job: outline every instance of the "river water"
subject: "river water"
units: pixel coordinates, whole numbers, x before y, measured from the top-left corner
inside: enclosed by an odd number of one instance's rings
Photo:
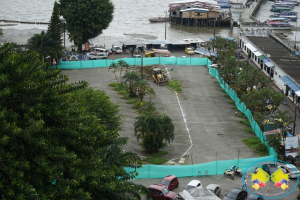
[[[160,39],[165,39],[165,23],[150,23],[148,18],[158,16],[164,16],[168,8],[169,0],[154,0],[150,1],[146,0],[112,0],[115,7],[114,17],[108,28],[99,36],[89,41],[94,45],[104,45],[109,48],[112,44],[120,44],[120,41],[135,39],[147,39],[151,40]],[[0,10],[0,19],[39,22],[48,22],[51,16],[54,2],[54,0],[0,0],[1,5]],[[167,23],[166,34],[166,38],[172,40],[192,38],[199,38],[206,40],[213,36],[213,32],[214,28],[193,27],[179,26]],[[47,26],[45,25],[39,25],[19,24],[15,26],[1,26],[4,31],[5,38],[0,38],[2,42],[5,40],[10,42],[13,41],[24,45],[29,37],[30,38],[33,34],[41,32],[41,30],[46,30]],[[235,27],[233,31],[228,27],[215,27],[216,35],[220,35],[224,37],[238,37],[239,30]],[[66,46],[73,44],[67,41]]]
[[[120,44],[120,41],[136,39],[147,39],[151,40],[160,39],[165,39],[165,31],[166,31],[166,39],[175,40],[193,38],[199,38],[206,40],[213,36],[214,27],[191,27],[176,25],[170,23],[166,23],[166,30],[165,28],[165,23],[150,23],[148,18],[158,16],[164,16],[168,8],[169,0],[154,0],[150,1],[142,0],[112,0],[115,7],[114,17],[108,28],[99,36],[90,40],[93,45],[104,45],[109,48],[113,44]],[[54,2],[54,0],[0,0],[1,5],[0,10],[0,19],[36,22],[48,22],[51,16]],[[47,29],[47,25],[25,24],[14,24],[13,26],[5,24],[5,26],[0,26],[4,31],[4,37],[0,38],[0,42],[6,41],[11,42],[15,42],[21,44],[25,44],[28,38],[35,34]],[[215,27],[216,35],[227,37],[231,37],[238,38],[239,29],[235,28],[231,31],[229,27]],[[273,2],[267,2],[262,5],[257,17],[258,19],[262,18],[261,21],[265,20],[268,16],[269,10]],[[70,47],[73,43],[67,40],[66,42],[66,46]],[[291,38],[293,38],[293,32],[289,31],[288,33]]]

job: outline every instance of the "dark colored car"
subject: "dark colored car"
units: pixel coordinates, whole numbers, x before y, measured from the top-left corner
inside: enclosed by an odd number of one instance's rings
[[[250,195],[247,199],[248,200],[264,200],[263,197],[254,195]]]
[[[168,188],[162,185],[158,185],[154,184],[148,187],[149,192],[151,196],[150,197],[151,200],[173,200],[177,199],[178,196],[177,193],[173,192],[168,190]]]
[[[237,188],[230,191],[230,192],[226,194],[224,198],[221,200],[247,200],[248,193],[247,190],[241,188]]]
[[[172,191],[173,189],[178,188],[179,184],[178,178],[176,176],[172,175],[170,175],[166,176],[163,180],[160,181],[159,185],[165,186],[170,190]]]
[[[277,165],[273,164],[264,164],[263,166],[262,164],[262,169],[270,175],[276,171],[277,169],[278,171],[278,169]]]

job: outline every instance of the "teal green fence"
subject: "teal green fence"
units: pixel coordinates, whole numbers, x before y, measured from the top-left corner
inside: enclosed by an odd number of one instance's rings
[[[83,69],[92,68],[109,67],[112,63],[116,63],[120,60],[124,60],[127,63],[132,66],[135,65],[141,65],[142,59],[142,58],[121,58],[123,59],[111,60],[108,59],[100,60],[76,61],[66,61],[60,62],[57,66],[58,68],[63,69]],[[208,59],[206,58],[194,58],[190,57],[186,58],[178,57],[153,57],[149,58],[143,58],[143,66],[144,65],[198,65],[206,65]]]
[[[211,61],[206,58],[198,58],[166,57],[154,57],[152,58],[143,58],[143,65],[190,65],[201,66],[205,65],[209,68],[209,73],[217,79],[220,85],[235,102],[238,109],[247,116],[253,130],[261,142],[265,143],[268,148],[270,155],[265,157],[230,160],[222,160],[199,164],[191,165],[179,165],[175,166],[171,165],[145,165],[141,168],[137,169],[139,175],[135,178],[162,178],[171,173],[179,177],[223,174],[225,169],[234,165],[239,166],[240,169],[244,170],[253,163],[268,160],[277,159],[277,155],[274,149],[266,144],[266,139],[262,131],[254,119],[249,109],[247,109],[244,103],[240,101],[235,91],[222,81],[217,70],[210,67]],[[57,66],[61,69],[82,69],[91,68],[108,67],[111,63],[123,60],[130,65],[141,65],[141,58],[122,58],[124,59],[112,60],[102,60],[80,61],[62,62]],[[126,168],[127,172],[133,169]]]

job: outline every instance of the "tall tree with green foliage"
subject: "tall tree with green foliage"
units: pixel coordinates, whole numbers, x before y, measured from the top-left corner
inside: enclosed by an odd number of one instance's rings
[[[63,33],[63,21],[60,17],[59,5],[55,0],[54,5],[52,15],[49,23],[47,32],[50,33],[54,41],[58,41],[61,45],[62,44],[62,40],[61,37]]]
[[[53,60],[51,59],[54,58],[60,58],[62,53],[61,48],[62,50],[61,46],[60,41],[54,40],[51,33],[50,33],[43,31],[39,34],[36,34],[30,38],[28,40],[28,48],[37,52],[39,55],[40,60],[44,62],[47,62],[48,65],[51,65]]]
[[[0,153],[0,199],[102,199],[106,200],[115,199],[141,199],[138,190],[146,188],[128,181],[137,175],[135,169],[141,166],[141,160],[136,154],[129,152],[123,152],[122,147],[128,139],[119,137],[119,125],[110,120],[118,119],[117,109],[108,99],[104,93],[91,91],[93,89],[87,89],[87,83],[67,84],[68,79],[66,75],[61,75],[58,69],[46,71],[43,70],[45,64],[38,59],[38,53],[31,51],[25,52],[21,55],[15,52],[10,44],[4,44],[0,49],[0,72],[1,76],[0,87]],[[125,167],[132,167],[132,172],[126,172]],[[76,98],[83,94],[87,100]],[[98,100],[103,103],[94,103]],[[109,108],[113,108],[112,112]]]
[[[95,37],[101,34],[103,30],[108,27],[113,18],[113,14],[114,8],[113,3],[109,0],[88,0],[84,1],[80,0],[59,0],[61,13],[64,18],[66,22],[66,28],[72,41],[74,41],[75,45],[78,46],[78,50],[81,51],[82,49],[82,44],[86,43],[90,39]]]

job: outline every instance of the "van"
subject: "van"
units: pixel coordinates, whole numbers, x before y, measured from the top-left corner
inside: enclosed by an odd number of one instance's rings
[[[108,51],[106,49],[102,48],[93,48],[92,51],[99,53],[105,53],[108,57]]]

